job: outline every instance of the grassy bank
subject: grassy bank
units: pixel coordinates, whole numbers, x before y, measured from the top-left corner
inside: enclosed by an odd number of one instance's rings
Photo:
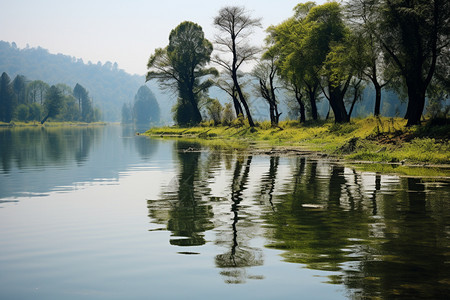
[[[396,162],[402,164],[436,164],[443,165],[450,164],[450,125],[438,125],[426,124],[409,128],[405,128],[406,120],[399,118],[380,118],[371,117],[362,119],[355,119],[349,124],[335,124],[331,122],[324,122],[301,124],[295,121],[289,121],[281,122],[279,128],[272,128],[269,122],[258,123],[255,128],[245,126],[213,126],[206,124],[197,127],[187,128],[174,127],[152,128],[144,134],[156,137],[191,139],[212,145],[237,148],[250,148],[265,149],[269,148],[302,149],[320,152],[333,157],[355,161],[388,162]]]

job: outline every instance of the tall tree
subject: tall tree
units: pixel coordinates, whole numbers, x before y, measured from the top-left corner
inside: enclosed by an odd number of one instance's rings
[[[253,76],[258,80],[258,89],[261,96],[269,105],[269,110],[271,125],[275,127],[278,126],[279,118],[281,114],[278,111],[278,102],[276,98],[276,89],[275,82],[277,70],[277,67],[275,63],[276,59],[276,55],[271,55],[271,52],[266,52],[262,59],[254,68],[252,72]]]
[[[375,0],[371,1],[361,0],[368,4],[371,13],[376,15],[379,19],[378,26],[370,28],[374,35],[378,38],[387,57],[391,60],[397,71],[398,75],[402,77],[407,88],[408,100],[408,105],[406,114],[407,126],[420,124],[420,120],[424,109],[426,93],[436,71],[436,67],[441,59],[449,53],[450,37],[450,2],[446,0]]]
[[[279,56],[277,62],[279,73],[283,79],[294,93],[302,111],[306,108],[303,102],[303,95],[307,96],[309,100],[309,107],[312,120],[318,120],[317,103],[320,88],[319,83],[320,74],[319,76],[320,64],[310,56],[315,52],[306,50],[305,44],[300,42],[307,35],[308,27],[305,20],[310,10],[317,5],[313,2],[305,2],[297,5],[294,9],[294,16],[276,26],[270,26],[267,30],[268,34],[267,41],[269,45],[269,51],[273,51],[277,52]],[[301,119],[305,120],[304,112],[301,112]]]
[[[58,115],[62,106],[63,98],[63,96],[61,92],[55,85],[51,86],[46,96],[45,103],[44,101],[44,106],[46,111],[46,115],[45,117],[41,122],[41,124],[44,124],[47,120],[48,118],[57,116]]]
[[[25,76],[21,75],[17,75],[14,79],[12,83],[14,92],[15,92],[17,99],[18,104],[26,104],[26,86],[27,88],[26,80]]]
[[[77,83],[73,89],[73,93],[74,97],[78,100],[79,109],[81,116],[81,120],[85,122],[92,122],[94,119],[94,111],[93,107],[92,102],[89,96],[89,92],[81,85]]]
[[[244,7],[228,6],[219,10],[218,14],[214,19],[213,25],[219,30],[219,34],[216,35],[215,42],[218,46],[218,51],[225,55],[215,55],[213,60],[227,71],[231,77],[235,89],[241,103],[245,110],[250,127],[256,124],[254,124],[248,104],[238,79],[238,70],[244,63],[254,59],[259,50],[258,48],[248,44],[248,41],[255,27],[261,27],[260,19],[251,17]],[[227,58],[231,53],[231,59]]]
[[[6,72],[3,72],[0,78],[0,121],[7,122],[7,123],[11,122],[16,105],[16,101],[13,89],[10,78]]]
[[[371,82],[375,90],[375,94],[374,115],[379,117],[381,108],[381,91],[390,81],[389,77],[385,75],[384,70],[386,66],[383,57],[383,53],[382,46],[374,31],[379,22],[379,12],[373,10],[374,1],[358,0],[349,0],[346,6],[346,10],[352,29],[353,35],[352,40],[351,55],[352,59],[351,62],[361,77]]]
[[[30,103],[40,103],[42,106],[47,92],[50,86],[46,83],[40,80],[35,80],[28,84],[27,89],[27,101]]]
[[[343,21],[342,10],[340,6],[337,2],[330,2],[325,4],[311,8],[305,20],[305,26],[307,26],[306,34],[303,38],[304,48],[303,52],[307,59],[311,60],[321,76],[321,88],[329,102],[337,123],[349,122],[349,117],[344,104],[344,98],[352,77],[352,69],[345,64],[348,29]]]
[[[86,89],[81,85],[78,82],[73,89],[73,94],[74,96],[78,101],[79,110],[81,111],[82,109],[81,107],[83,99],[87,98],[88,97],[88,93]]]
[[[169,45],[163,49],[156,49],[154,54],[152,54],[147,65],[149,71],[145,80],[158,79],[160,84],[164,88],[168,88],[178,92],[178,102],[175,108],[175,119],[178,124],[183,125],[198,124],[202,119],[199,107],[199,103],[212,84],[212,80],[204,78],[211,75],[217,75],[217,71],[212,68],[204,68],[210,59],[213,48],[212,44],[204,37],[204,33],[201,26],[192,22],[185,21],[172,30],[169,37]]]

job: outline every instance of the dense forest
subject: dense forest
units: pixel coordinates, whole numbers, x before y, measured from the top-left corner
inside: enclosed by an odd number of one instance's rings
[[[432,118],[448,118],[450,92],[449,71],[450,5],[448,1],[417,1],[350,0],[342,2],[331,1],[319,6],[314,2],[299,3],[295,8],[293,16],[282,22],[266,29],[267,35],[265,45],[252,45],[252,36],[257,28],[261,27],[261,19],[253,16],[242,6],[224,6],[212,20],[217,33],[212,42],[205,38],[202,27],[192,21],[184,21],[170,32],[168,46],[154,50],[148,61],[147,81],[157,81],[161,88],[169,90],[178,95],[177,101],[173,108],[175,123],[184,126],[196,125],[206,119],[212,119],[217,125],[222,115],[229,115],[229,105],[223,108],[224,101],[216,101],[209,96],[209,88],[217,87],[226,93],[235,115],[246,119],[250,126],[255,126],[255,98],[265,104],[267,115],[273,126],[277,126],[281,116],[298,117],[301,122],[331,117],[338,123],[348,123],[351,117],[371,114],[377,116],[404,116],[408,126],[419,125],[426,112]],[[244,65],[254,66],[250,74],[242,71]],[[280,107],[283,97],[285,108]]]
[[[89,91],[89,95],[95,107],[98,107],[102,113],[102,120],[107,121],[120,121],[122,105],[133,100],[136,93],[145,81],[143,76],[135,75],[130,75],[123,70],[119,69],[117,63],[107,62],[103,64],[99,62],[95,64],[90,61],[86,63],[81,59],[61,54],[52,54],[47,50],[39,47],[35,48],[27,47],[23,49],[18,48],[14,42],[11,43],[0,41],[0,73],[6,72],[12,80],[18,75],[23,75],[29,80],[39,80],[50,85],[55,85],[62,83],[73,88],[77,83],[84,87]],[[170,109],[168,104],[165,106],[167,96],[160,93],[158,89],[149,84],[157,99],[163,104],[161,108],[163,114],[169,115]]]
[[[77,83],[73,88],[65,84],[60,83],[52,86],[40,80],[30,80],[22,75],[18,75],[12,80],[6,72],[3,72],[0,78],[0,122],[22,121],[26,122],[33,121],[40,121],[43,125],[50,118],[55,121],[95,122],[101,120],[101,113],[99,109],[94,107],[88,91],[84,87]]]

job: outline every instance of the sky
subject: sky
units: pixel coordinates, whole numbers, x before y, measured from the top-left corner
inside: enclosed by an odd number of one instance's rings
[[[292,9],[302,0],[192,0],[80,0],[76,1],[56,0],[0,0],[0,40],[16,43],[19,48],[39,46],[54,54],[60,53],[82,59],[86,63],[90,61],[95,64],[100,60],[103,64],[107,61],[118,63],[120,69],[132,74],[145,75],[147,60],[155,49],[167,46],[170,31],[183,21],[192,21],[202,26],[206,38],[212,42],[217,31],[211,23],[221,7],[232,5],[244,6],[254,18],[262,18],[262,29],[256,30],[252,41],[253,45],[263,45],[265,34],[264,30],[269,26],[278,24],[293,15]],[[320,0],[315,2],[321,4],[325,2]]]

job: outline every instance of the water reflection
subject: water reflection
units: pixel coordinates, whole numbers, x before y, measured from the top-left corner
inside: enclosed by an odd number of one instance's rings
[[[211,207],[202,197],[205,193],[201,183],[200,164],[199,160],[201,153],[197,151],[190,151],[191,145],[188,146],[183,143],[177,143],[174,149],[178,160],[179,174],[173,178],[164,192],[160,199],[154,201],[148,200],[149,215],[160,224],[166,224],[168,230],[172,232],[171,244],[179,246],[197,246],[205,244],[204,233],[205,231],[213,228],[212,220],[213,215]]]
[[[251,162],[252,162],[252,156],[245,157],[238,157],[236,160],[231,185],[231,226],[220,230],[216,243],[228,249],[225,253],[216,255],[215,260],[216,266],[221,269],[220,274],[225,277],[225,282],[230,283],[243,283],[248,279],[263,279],[262,275],[249,275],[246,268],[263,265],[263,257],[261,249],[249,246],[249,242],[253,236],[255,225],[250,222],[248,217],[243,217],[239,214],[249,214],[241,203],[244,199],[243,194],[247,188]]]
[[[425,188],[425,183],[419,178],[403,178],[393,182],[387,181],[383,183],[383,175],[362,175],[338,165],[330,165],[327,172],[321,167],[322,175],[317,175],[317,162],[310,162],[305,169],[305,161],[301,160],[294,174],[294,192],[281,195],[276,204],[275,212],[268,213],[265,217],[272,230],[268,236],[271,241],[267,247],[285,250],[283,256],[286,261],[303,264],[312,269],[338,271],[341,275],[329,277],[328,283],[345,284],[353,295],[364,299],[373,297],[390,298],[396,297],[407,298],[428,298],[439,299],[445,297],[449,287],[449,271],[445,266],[448,261],[449,240],[448,183],[444,189]],[[374,183],[368,184],[371,179]]]
[[[175,150],[179,165],[178,174],[158,199],[148,200],[149,215],[152,221],[164,225],[172,234],[170,244],[178,246],[195,246],[204,245],[207,232],[214,233],[214,243],[219,249],[214,260],[215,264],[226,283],[244,283],[250,279],[263,279],[267,276],[254,267],[264,265],[264,249],[256,246],[254,242],[263,235],[266,239],[265,248],[283,250],[282,257],[286,262],[300,264],[310,269],[331,272],[335,274],[324,279],[327,283],[345,285],[351,298],[442,298],[447,295],[450,285],[450,272],[446,266],[449,262],[450,244],[449,183],[448,179],[428,180],[358,172],[340,165],[304,157],[290,158],[270,157],[256,158],[250,155],[203,151],[200,146],[178,142]],[[179,253],[193,253],[190,251],[179,251]]]
[[[65,128],[63,131],[61,128],[25,127],[26,128],[6,129],[0,129],[0,156],[2,160],[2,172],[8,173],[15,167],[22,169],[55,165],[62,165],[69,161],[75,160],[78,164],[82,164],[86,159],[91,148],[94,143],[98,142],[99,132],[103,129],[99,127]]]
[[[158,151],[159,142],[135,135],[135,131],[131,128],[116,126],[75,126],[71,127],[44,127],[0,128],[0,198],[3,202],[11,200],[6,198],[22,196],[41,196],[55,190],[61,191],[73,188],[75,183],[90,182],[97,179],[104,180],[116,180],[120,172],[126,170],[129,165],[150,161],[151,157]]]

